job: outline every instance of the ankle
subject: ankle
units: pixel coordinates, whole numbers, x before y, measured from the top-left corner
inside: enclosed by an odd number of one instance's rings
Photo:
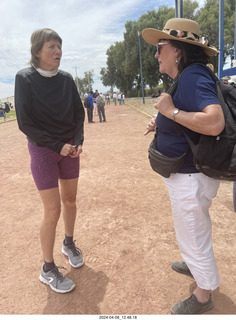
[[[67,245],[69,245],[73,243],[73,236],[68,236],[65,234],[64,244]]]
[[[43,268],[44,272],[47,272],[53,269],[54,267],[55,269],[56,264],[55,266],[54,260],[51,262],[46,262],[44,259],[44,263]]]
[[[194,290],[194,292],[193,293],[197,299],[199,303],[205,303],[209,301],[211,295],[211,291],[209,290],[205,290],[198,287]]]

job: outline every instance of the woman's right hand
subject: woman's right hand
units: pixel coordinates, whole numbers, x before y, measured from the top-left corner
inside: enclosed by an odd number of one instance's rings
[[[153,117],[149,123],[148,123],[146,132],[143,134],[146,135],[151,132],[155,131],[156,123],[155,125],[156,117]]]
[[[73,145],[69,144],[65,144],[61,150],[60,155],[64,156],[71,155],[76,153],[76,149]]]

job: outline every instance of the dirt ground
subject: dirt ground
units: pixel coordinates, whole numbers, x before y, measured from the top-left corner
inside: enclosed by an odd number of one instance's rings
[[[61,252],[61,248],[64,235],[62,218],[59,222],[55,245],[55,263],[68,268],[64,273],[76,283],[76,289],[67,294],[58,294],[39,281],[40,268],[43,262],[39,238],[39,232],[42,216],[42,206],[31,176],[28,151],[25,137],[18,129],[16,121],[0,124],[0,148],[1,152],[0,163],[0,180],[1,200],[0,204],[1,274],[0,297],[0,314],[6,315],[19,314],[32,314],[122,315],[159,315],[170,314],[170,307],[180,300],[187,298],[196,286],[192,279],[176,273],[170,267],[171,262],[181,260],[174,232],[169,199],[163,181],[150,167],[146,151],[153,135],[144,137],[143,133],[150,118],[136,109],[136,103],[132,101],[122,106],[106,106],[107,123],[99,123],[96,115],[94,124],[85,124],[85,139],[81,161],[81,170],[77,202],[78,208],[75,237],[85,259],[85,265],[79,269],[73,269]],[[221,279],[220,287],[213,294],[214,309],[210,310],[207,314],[236,314],[236,214],[233,209],[232,192],[233,182],[222,182],[217,197],[214,201],[211,209],[214,249]]]

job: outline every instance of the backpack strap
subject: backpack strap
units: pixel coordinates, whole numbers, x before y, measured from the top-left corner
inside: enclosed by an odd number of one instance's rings
[[[177,88],[180,75],[180,73],[178,73],[178,74],[175,78],[172,85],[171,86],[167,91],[167,93],[171,95],[172,96],[173,96]]]
[[[173,125],[178,135],[184,135],[190,146],[193,146],[194,144],[192,141],[184,131],[179,124],[178,124],[171,119],[173,121]],[[187,67],[188,69],[190,66],[197,65],[201,66],[209,72],[212,78],[215,82],[215,83],[220,80],[218,78],[215,74],[211,69],[204,64],[199,62],[191,64]],[[177,88],[180,75],[179,73],[178,75],[175,79],[174,82],[167,92],[168,93],[173,97],[173,95],[175,92]],[[199,134],[197,132],[193,140],[196,140],[196,136]]]

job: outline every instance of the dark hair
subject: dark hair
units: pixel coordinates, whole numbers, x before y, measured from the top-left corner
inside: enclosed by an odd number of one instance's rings
[[[62,40],[58,34],[53,30],[48,28],[45,28],[41,29],[35,30],[31,36],[31,58],[29,62],[30,65],[36,67],[36,69],[39,65],[39,60],[37,56],[36,55],[42,48],[45,42],[47,42],[51,40],[57,40],[62,46]]]
[[[179,62],[178,63],[178,68],[179,72],[181,72],[188,66],[193,63],[199,62],[205,64],[209,63],[210,60],[208,55],[207,55],[202,47],[185,42],[178,41],[174,40],[169,40],[170,44],[181,51],[181,57]]]

